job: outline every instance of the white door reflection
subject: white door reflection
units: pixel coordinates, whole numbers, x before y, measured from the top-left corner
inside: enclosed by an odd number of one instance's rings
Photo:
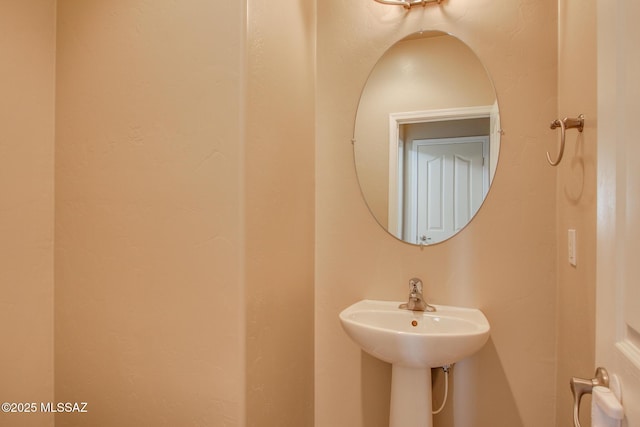
[[[446,240],[455,234],[467,224],[479,209],[489,188],[489,136],[476,136],[474,137],[412,140],[408,155],[407,170],[404,177],[409,177],[406,183],[404,240],[417,244],[433,244]]]

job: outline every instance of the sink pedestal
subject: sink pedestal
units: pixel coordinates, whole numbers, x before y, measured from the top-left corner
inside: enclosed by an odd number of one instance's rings
[[[390,410],[390,420],[389,427],[432,427],[432,401],[431,368],[411,368],[392,364],[392,376]]]

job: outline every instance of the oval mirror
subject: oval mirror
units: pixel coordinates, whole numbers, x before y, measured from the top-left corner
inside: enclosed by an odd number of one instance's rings
[[[439,31],[424,31],[409,36],[394,44],[375,65],[366,82],[358,106],[354,131],[354,155],[357,174],[363,196],[373,216],[392,235],[406,242],[419,245],[439,243],[455,235],[470,222],[481,206],[489,190],[497,165],[500,141],[499,111],[494,86],[483,65],[473,51],[464,43],[455,37]]]

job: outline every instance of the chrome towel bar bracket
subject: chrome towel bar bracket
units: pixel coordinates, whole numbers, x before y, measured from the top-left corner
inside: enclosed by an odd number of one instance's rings
[[[548,162],[553,166],[557,166],[562,159],[564,152],[565,147],[566,131],[568,129],[578,129],[579,132],[583,132],[584,128],[584,115],[580,114],[577,118],[569,118],[565,117],[564,119],[560,120],[557,119],[551,122],[550,127],[552,129],[561,128],[561,132],[560,143],[559,149],[557,157],[555,161],[552,160],[548,152],[546,153]]]

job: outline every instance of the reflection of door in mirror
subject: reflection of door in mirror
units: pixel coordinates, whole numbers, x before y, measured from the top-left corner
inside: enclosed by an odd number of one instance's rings
[[[480,207],[489,186],[489,136],[484,136],[472,137],[432,139],[413,139],[411,143],[404,173],[405,179],[404,215],[405,223],[403,229],[405,241],[418,244],[431,244],[443,241],[451,237],[467,224]]]
[[[397,131],[390,133],[390,160],[395,163],[390,166],[389,188],[389,219],[394,218],[394,223],[389,225],[389,231],[398,238],[407,242],[421,245],[438,243],[452,237],[467,224],[479,209],[488,191],[495,167],[490,150],[494,120],[491,114],[491,106],[477,108],[442,111],[422,112],[418,121],[415,112],[407,123],[396,122]]]

